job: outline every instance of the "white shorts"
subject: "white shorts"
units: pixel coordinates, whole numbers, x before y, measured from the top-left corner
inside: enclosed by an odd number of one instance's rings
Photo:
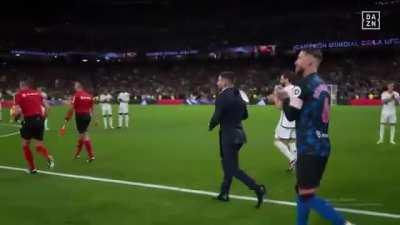
[[[125,114],[129,113],[129,104],[127,103],[120,103],[119,106],[119,113],[121,114]]]
[[[101,106],[102,110],[102,115],[105,116],[111,116],[112,114],[112,108],[111,104],[105,104]]]
[[[296,139],[296,135],[295,128],[289,128],[283,127],[279,124],[278,124],[275,130],[275,139]]]
[[[392,112],[386,113],[388,112],[382,112],[381,115],[381,121],[379,122],[389,124],[395,124],[397,121],[396,113],[390,113]]]

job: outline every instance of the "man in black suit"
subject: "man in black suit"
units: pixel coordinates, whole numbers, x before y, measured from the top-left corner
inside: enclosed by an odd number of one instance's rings
[[[248,118],[248,114],[246,104],[242,98],[239,90],[234,87],[234,72],[223,72],[219,75],[217,85],[220,91],[215,103],[215,111],[209,123],[209,132],[218,125],[220,125],[219,138],[221,160],[224,173],[224,178],[221,187],[220,193],[216,198],[217,200],[224,201],[229,201],[229,193],[233,177],[237,178],[245,184],[249,189],[254,191],[258,201],[256,207],[257,208],[261,207],[266,191],[265,185],[258,185],[253,178],[247,175],[244,171],[239,168],[239,150],[246,141],[246,136],[241,121]]]

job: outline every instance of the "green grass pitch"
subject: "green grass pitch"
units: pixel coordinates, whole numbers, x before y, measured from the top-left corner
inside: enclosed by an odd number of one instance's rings
[[[267,203],[259,210],[254,209],[254,202],[233,199],[228,203],[215,202],[208,196],[83,180],[78,180],[42,174],[31,176],[19,171],[0,170],[0,222],[5,225],[111,225],[153,224],[168,225],[284,225],[295,224],[295,207]],[[64,138],[58,136],[58,130],[62,123],[66,109],[62,107],[53,107],[49,120],[50,131],[46,133],[45,139],[49,149],[56,159],[56,172],[165,185],[218,192],[222,174],[220,165],[216,130],[208,133],[207,126],[214,107],[208,106],[132,106],[131,111],[131,125],[129,129],[103,130],[102,126],[90,128],[97,159],[92,165],[84,162],[86,155],[80,160],[72,160],[77,135],[71,122]],[[330,132],[332,144],[332,153],[319,194],[331,200],[338,207],[400,214],[400,183],[398,166],[400,161],[400,138],[397,146],[386,144],[376,145],[378,131],[379,107],[353,107],[337,106],[332,109]],[[272,107],[259,107],[253,106],[249,108],[250,118],[244,122],[249,142],[243,148],[241,154],[241,167],[260,182],[266,184],[269,189],[268,198],[293,202],[295,197],[293,189],[294,176],[285,172],[287,165],[286,159],[273,146],[273,133],[280,113]],[[0,138],[0,165],[25,168],[18,135]],[[366,215],[344,213],[349,220],[360,225],[399,225],[400,220]],[[8,112],[3,112],[3,121],[0,126],[0,136],[17,131],[16,127],[8,126]],[[235,179],[232,189],[232,194],[251,196],[254,195]],[[329,224],[312,213],[310,225]],[[35,153],[36,162],[39,169],[47,170],[45,161]],[[114,116],[114,125],[118,122]]]

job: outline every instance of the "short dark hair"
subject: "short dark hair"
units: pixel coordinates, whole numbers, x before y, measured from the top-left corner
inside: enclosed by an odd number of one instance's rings
[[[307,54],[311,55],[315,58],[318,59],[319,62],[322,62],[323,58],[323,54],[321,50],[319,49],[303,49],[302,51],[306,53]]]
[[[295,80],[296,76],[294,72],[290,70],[286,69],[287,70],[283,70],[281,73],[281,77],[282,76],[287,79],[289,80],[289,82],[293,83]]]
[[[232,71],[224,71],[220,73],[219,76],[224,79],[226,79],[232,82],[233,84],[235,81],[235,73]]]

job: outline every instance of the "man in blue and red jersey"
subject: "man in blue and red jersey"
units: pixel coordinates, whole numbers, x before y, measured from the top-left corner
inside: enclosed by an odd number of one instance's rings
[[[288,120],[291,121],[296,121],[297,152],[296,175],[297,181],[296,185],[297,199],[297,225],[307,225],[310,211],[313,210],[329,221],[334,225],[352,225],[343,216],[334,209],[332,205],[325,200],[317,195],[318,190],[331,152],[331,148],[329,135],[330,95],[327,84],[320,77],[318,73],[318,69],[323,57],[322,52],[317,49],[305,49],[300,52],[295,62],[295,72],[303,77],[298,83],[299,89],[299,96],[290,96],[283,90],[277,90],[278,97],[283,103],[283,109]]]
[[[34,88],[31,79],[26,79],[20,82],[20,90],[16,93],[15,98],[15,108],[14,117],[19,115],[23,117],[22,128],[21,126],[20,132],[22,139],[22,146],[24,154],[25,160],[27,161],[30,173],[33,174],[37,173],[32,153],[30,147],[31,139],[34,139],[36,142],[36,151],[46,159],[48,163],[49,168],[54,168],[54,161],[53,157],[49,154],[48,150],[44,145],[43,141],[44,133],[44,118],[46,117],[48,106],[46,102],[44,102],[41,93]],[[43,106],[45,110],[43,112]]]
[[[91,140],[87,132],[89,124],[90,124],[93,111],[94,103],[92,95],[85,91],[83,85],[79,82],[75,82],[74,86],[75,92],[71,102],[70,108],[65,118],[65,122],[68,122],[72,118],[74,111],[75,113],[76,126],[79,133],[79,137],[77,147],[74,158],[80,158],[80,154],[83,146],[85,146],[88,156],[87,162],[92,162],[95,158],[94,154]]]

